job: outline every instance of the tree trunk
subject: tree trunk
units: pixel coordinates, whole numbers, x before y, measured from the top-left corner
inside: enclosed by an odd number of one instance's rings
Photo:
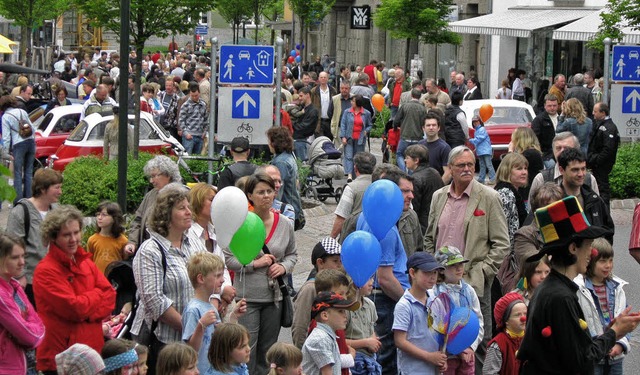
[[[29,31],[28,27],[24,26],[21,26],[21,41],[20,46],[19,59],[26,63],[27,60],[26,51],[28,43],[29,35]]]
[[[254,19],[254,24],[255,28],[254,33],[254,41],[255,45],[258,45],[258,35],[259,15],[259,7],[258,0],[255,0]]]
[[[409,54],[410,56],[410,48],[411,40],[412,39],[408,38],[406,40],[406,48],[405,53],[406,59],[405,64],[405,68],[408,72],[410,69],[410,64],[411,60]]]
[[[144,44],[138,43],[136,46],[136,51],[137,59],[135,67],[135,75],[136,79],[134,91],[134,115],[135,113],[134,122],[134,131],[133,154],[133,158],[137,160],[139,156],[140,132],[139,133],[140,125],[140,107],[141,85],[141,62],[143,59],[143,50]]]

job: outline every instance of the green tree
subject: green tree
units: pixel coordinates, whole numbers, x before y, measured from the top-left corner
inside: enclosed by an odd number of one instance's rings
[[[134,47],[139,61],[142,57],[145,44],[153,36],[162,38],[177,34],[192,34],[201,14],[206,13],[214,9],[216,5],[216,1],[176,0],[130,0],[130,20],[129,24],[130,40],[125,42]],[[120,16],[120,1],[104,0],[75,0],[78,7],[91,19],[94,26],[105,28],[120,36],[121,27]],[[136,115],[134,137],[134,157],[137,158],[139,146],[139,101],[136,100]],[[135,98],[140,98],[140,90],[141,64],[137,63],[135,67],[135,75],[138,81],[135,90]]]
[[[591,39],[587,45],[590,48],[601,51],[604,51],[604,39],[609,37],[614,44],[621,42],[624,36],[622,29],[626,27],[630,27],[636,30],[640,29],[640,6],[637,0],[609,0],[603,12],[600,14],[601,22],[599,29],[595,36]]]
[[[380,28],[388,30],[393,38],[406,39],[406,65],[409,66],[409,51],[411,39],[416,39],[424,43],[433,44],[460,44],[461,39],[459,35],[448,30],[450,6],[454,4],[452,0],[382,0],[380,7],[376,10],[373,16],[374,23]]]
[[[240,25],[242,24],[243,20],[249,18],[252,14],[252,5],[254,0],[218,0],[217,3],[216,9],[223,18],[232,25],[233,37],[233,43],[237,45]]]
[[[43,25],[44,20],[56,19],[65,11],[69,8],[69,0],[0,0],[0,15],[8,19],[14,20],[21,28],[20,57],[24,59],[26,48],[31,45],[31,31]]]
[[[279,18],[283,16],[284,12],[284,0],[276,0],[273,2],[263,10],[263,16],[268,20],[272,22],[276,22]],[[270,32],[270,43],[272,46],[275,42],[275,30],[272,28]]]
[[[288,0],[291,8],[295,16],[297,16],[300,22],[300,29],[302,33],[300,40],[306,45],[308,45],[308,27],[312,24],[321,22],[329,13],[335,3],[335,0]],[[307,50],[306,48],[301,51],[303,60],[307,60]]]

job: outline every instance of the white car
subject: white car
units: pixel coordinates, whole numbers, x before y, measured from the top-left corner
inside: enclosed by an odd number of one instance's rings
[[[47,158],[56,152],[56,151],[63,143],[79,123],[79,119],[83,108],[82,104],[73,104],[54,108],[45,115],[38,118],[33,122],[36,131],[35,135],[36,149],[36,158],[40,164],[45,165]]]
[[[72,160],[79,156],[94,155],[103,156],[104,135],[106,126],[113,119],[113,115],[103,116],[97,112],[84,118],[67,139],[48,160],[48,165],[54,169],[62,171]],[[173,154],[186,152],[184,147],[161,126],[154,121],[152,115],[146,112],[141,112],[140,117],[139,140],[140,138],[139,150],[154,153],[164,153]],[[128,114],[129,126],[133,127],[135,114]]]
[[[464,101],[461,107],[465,114],[469,128],[469,137],[472,138],[475,131],[472,126],[471,121],[474,116],[479,114],[480,108],[486,104],[490,104],[494,110],[493,115],[484,124],[492,144],[493,158],[499,160],[502,154],[508,153],[508,145],[511,140],[511,135],[516,128],[524,126],[531,126],[531,122],[535,117],[535,113],[532,107],[528,104],[524,102],[516,100],[484,99],[486,100],[474,100]]]

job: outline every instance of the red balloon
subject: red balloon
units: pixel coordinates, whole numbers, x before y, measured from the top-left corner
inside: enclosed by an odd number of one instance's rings
[[[484,104],[480,107],[479,111],[479,115],[482,121],[485,122],[490,119],[494,112],[494,110],[491,104]]]
[[[288,62],[291,63],[293,63],[295,60],[293,56],[289,56],[288,58]]]
[[[373,106],[378,112],[382,111],[382,110],[384,106],[384,97],[380,94],[376,94],[371,98],[371,102]]]
[[[300,52],[298,51],[296,51],[296,56],[299,56],[300,54]]]

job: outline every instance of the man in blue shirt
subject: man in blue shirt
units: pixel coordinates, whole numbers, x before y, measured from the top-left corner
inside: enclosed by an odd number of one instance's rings
[[[386,236],[380,242],[382,252],[381,259],[374,281],[374,288],[372,298],[375,302],[378,319],[375,327],[375,331],[382,345],[377,359],[382,367],[384,375],[391,374],[397,374],[397,356],[392,327],[394,319],[394,309],[396,304],[410,286],[407,271],[407,256],[397,227],[393,226]],[[393,166],[382,173],[381,178],[390,180],[397,184],[403,191],[403,197],[406,193],[409,202],[413,197],[413,184],[405,173]],[[357,222],[356,230],[363,230],[371,233],[371,230],[362,213]],[[382,164],[374,172],[374,176],[378,169],[386,167]]]

